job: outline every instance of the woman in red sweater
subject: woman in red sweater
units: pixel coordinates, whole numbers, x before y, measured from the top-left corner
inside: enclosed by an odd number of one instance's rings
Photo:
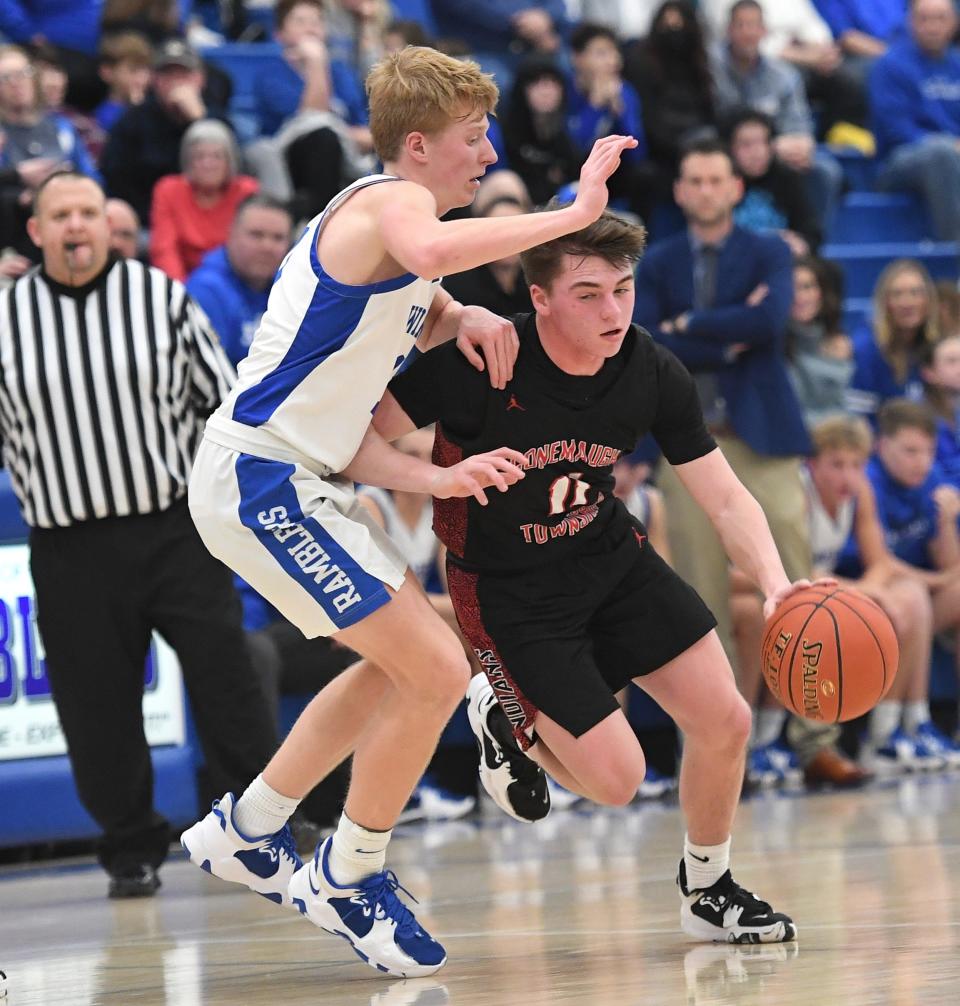
[[[207,252],[225,242],[237,207],[243,200],[257,191],[259,184],[255,178],[237,173],[239,159],[236,143],[228,127],[218,120],[196,121],[184,134],[181,145],[182,173],[161,178],[154,187],[151,210],[150,262],[173,278],[183,281],[198,265]]]

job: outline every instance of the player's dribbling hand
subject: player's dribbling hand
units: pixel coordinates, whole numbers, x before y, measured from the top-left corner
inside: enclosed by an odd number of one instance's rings
[[[483,308],[467,306],[462,311],[456,340],[457,347],[471,365],[481,372],[487,369],[492,387],[502,390],[513,376],[513,368],[519,349],[519,339],[514,326],[504,319]]]
[[[433,481],[429,489],[430,494],[439,499],[473,496],[482,505],[488,505],[484,488],[496,487],[500,492],[506,492],[509,487],[524,477],[524,457],[520,452],[504,447],[493,451],[472,456],[442,471]]]
[[[579,185],[573,206],[582,212],[585,218],[585,226],[597,219],[606,207],[609,196],[606,185],[607,181],[620,165],[620,159],[624,150],[635,148],[639,142],[632,136],[612,135],[597,140],[581,170]]]
[[[769,619],[776,609],[787,599],[792,595],[811,586],[815,586],[829,588],[838,585],[834,578],[824,577],[812,581],[808,579],[802,579],[789,583],[775,591],[764,600],[763,613],[765,619]]]

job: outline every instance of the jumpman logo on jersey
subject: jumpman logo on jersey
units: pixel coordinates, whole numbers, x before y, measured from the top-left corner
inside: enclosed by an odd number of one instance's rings
[[[637,541],[639,547],[642,547],[645,540],[646,540],[646,536],[642,535],[634,529],[634,534]]]
[[[510,411],[512,409],[518,409],[522,411],[526,411],[525,407],[521,405],[514,394],[511,394],[507,407],[506,411]]]

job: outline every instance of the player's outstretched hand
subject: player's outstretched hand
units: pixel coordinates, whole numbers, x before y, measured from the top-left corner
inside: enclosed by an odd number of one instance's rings
[[[574,206],[583,212],[588,225],[597,219],[606,207],[609,197],[606,182],[619,166],[623,150],[635,148],[639,142],[632,136],[611,135],[597,140],[582,168]]]
[[[494,487],[503,492],[524,477],[524,457],[520,452],[504,447],[493,451],[472,456],[442,471],[434,480],[429,491],[435,497],[440,499],[473,496],[482,505],[488,505],[484,488]]]
[[[483,308],[465,305],[460,318],[457,336],[457,347],[471,365],[481,372],[487,369],[491,386],[502,390],[513,376],[513,368],[519,349],[519,339],[513,324]]]
[[[824,577],[812,581],[808,579],[801,579],[788,584],[774,592],[766,598],[763,607],[764,618],[768,619],[783,602],[792,595],[811,586],[830,588],[837,586],[837,580],[829,577]]]

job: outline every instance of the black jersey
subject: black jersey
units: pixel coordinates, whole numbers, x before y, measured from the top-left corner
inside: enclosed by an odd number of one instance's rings
[[[434,529],[454,560],[466,568],[485,571],[526,569],[576,555],[606,550],[634,530],[626,509],[613,495],[613,465],[621,454],[631,452],[646,432],[652,432],[669,462],[679,465],[705,455],[717,446],[705,427],[694,382],[678,359],[635,325],[630,328],[618,354],[606,361],[596,375],[578,376],[565,373],[552,362],[541,345],[534,314],[514,319],[521,343],[512,380],[503,391],[491,387],[487,375],[472,368],[452,342],[422,355],[388,387],[408,416],[420,427],[437,422],[434,461],[447,467],[469,456],[507,446],[525,454],[525,478],[503,493],[490,489],[486,508],[472,498],[434,501]]]

